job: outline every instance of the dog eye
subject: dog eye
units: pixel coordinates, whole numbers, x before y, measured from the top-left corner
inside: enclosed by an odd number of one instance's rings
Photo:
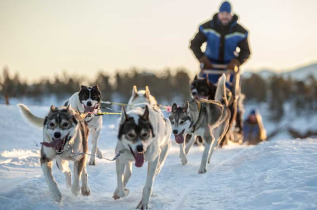
[[[174,125],[174,121],[171,121],[171,124]]]
[[[62,124],[63,127],[67,127],[69,124],[66,122]]]
[[[145,133],[141,134],[141,136],[142,138],[146,138],[148,135],[148,133]]]
[[[55,124],[51,122],[52,123],[49,123],[50,128],[51,127],[54,127],[55,125]]]
[[[184,124],[184,121],[181,121],[180,124]]]
[[[130,133],[129,132],[128,137],[133,138],[135,137],[135,134]]]

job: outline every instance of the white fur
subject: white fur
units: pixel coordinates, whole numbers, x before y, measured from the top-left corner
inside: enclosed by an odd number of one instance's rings
[[[119,151],[126,150],[119,157],[116,161],[117,183],[117,187],[112,198],[117,199],[125,197],[129,194],[129,190],[125,188],[132,173],[132,162],[134,161],[134,157],[131,153],[128,145],[135,151],[138,144],[142,143],[145,153],[145,159],[148,163],[148,170],[147,177],[145,185],[143,189],[142,198],[137,208],[142,209],[148,209],[148,204],[152,190],[152,187],[154,180],[156,174],[159,173],[164,163],[168,153],[170,145],[170,138],[172,130],[171,125],[168,119],[164,119],[161,113],[153,109],[151,105],[147,104],[149,111],[149,120],[153,127],[153,133],[156,135],[151,137],[145,142],[139,142],[133,143],[124,139],[122,136],[122,140],[118,140],[115,152],[119,154]],[[126,113],[130,116],[134,118],[135,122],[138,122],[139,116],[144,114],[144,108],[136,107]]]
[[[100,134],[102,126],[102,116],[96,116],[92,115],[91,117],[85,119],[88,123],[89,132],[91,135],[92,146],[91,150],[91,154],[90,158],[89,165],[94,165],[96,164],[95,159],[95,155],[96,155],[101,158],[102,158],[102,153],[97,147],[100,136]],[[84,113],[84,107],[82,103],[80,102],[79,97],[79,92],[76,92],[67,100],[70,105],[74,108],[81,113]],[[93,100],[89,99],[84,101],[83,101],[86,106],[88,101],[92,102],[92,106],[95,106],[97,102]]]

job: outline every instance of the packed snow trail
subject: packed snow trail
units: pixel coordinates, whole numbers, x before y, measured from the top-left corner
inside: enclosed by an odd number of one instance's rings
[[[194,146],[189,153],[187,166],[182,166],[179,157],[179,150],[174,141],[170,153],[160,174],[156,176],[153,189],[153,195],[149,205],[153,209],[290,209],[317,209],[317,139],[307,139],[305,140],[278,140],[263,143],[257,146],[230,146],[215,151],[205,174],[198,174],[203,148]],[[63,202],[59,205],[54,202],[51,197],[39,163],[39,143],[42,139],[42,131],[29,125],[21,116],[16,106],[0,106],[0,130],[1,134],[0,141],[0,209],[93,209],[134,209],[137,205],[141,198],[147,170],[146,164],[141,168],[133,168],[133,173],[127,187],[130,191],[128,197],[115,201],[111,198],[116,186],[115,162],[97,159],[97,166],[87,166],[89,177],[89,186],[92,192],[90,197],[75,196],[66,187],[64,176],[54,164],[53,174],[63,195]],[[99,146],[105,157],[113,158],[116,141],[116,131],[117,117],[104,116],[104,123]],[[40,116],[44,116],[48,110],[48,107],[31,107],[31,111]]]

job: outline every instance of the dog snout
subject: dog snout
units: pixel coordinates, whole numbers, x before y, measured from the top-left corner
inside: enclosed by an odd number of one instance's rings
[[[89,107],[93,105],[92,104],[89,100],[87,103],[87,107],[88,105]]]
[[[143,145],[137,145],[136,149],[138,153],[139,152],[143,152]]]
[[[173,134],[177,134],[179,132],[177,130],[173,130]]]
[[[61,133],[59,132],[55,132],[54,135],[55,138],[60,138],[61,137]]]

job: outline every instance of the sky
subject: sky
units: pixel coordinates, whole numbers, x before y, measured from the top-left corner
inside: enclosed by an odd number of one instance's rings
[[[101,70],[112,74],[115,70],[126,69],[133,67],[152,69],[158,71],[167,67],[171,68],[184,67],[192,72],[196,72],[200,69],[198,63],[189,48],[189,42],[197,31],[200,24],[210,19],[214,13],[218,11],[219,6],[222,1],[216,0],[124,0],[53,0],[0,0],[0,68],[9,67],[10,71],[17,72],[24,78],[34,80],[44,76],[51,76],[63,71],[93,77]],[[239,23],[249,30],[249,41],[252,52],[252,57],[242,68],[255,71],[266,68],[282,71],[317,61],[317,26],[317,0],[267,0],[263,1],[247,0],[232,0],[233,10],[239,17]]]

